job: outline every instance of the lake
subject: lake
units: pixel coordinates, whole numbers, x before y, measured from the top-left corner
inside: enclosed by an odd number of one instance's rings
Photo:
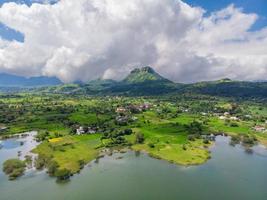
[[[49,177],[43,172],[37,172],[33,170],[28,171],[27,174],[16,181],[8,181],[8,178],[0,171],[0,200],[30,200],[34,199],[43,200],[49,200],[53,199],[62,200],[109,200],[113,199],[120,200],[179,200],[210,200],[214,199],[219,200],[267,200],[267,150],[261,146],[254,147],[254,154],[247,154],[242,147],[238,146],[235,147],[229,146],[229,137],[217,136],[215,145],[211,148],[212,154],[212,158],[205,164],[198,166],[187,167],[179,166],[160,160],[153,159],[142,153],[128,152],[124,154],[115,154],[100,159],[99,163],[92,162],[82,170],[81,174],[76,175],[72,177],[70,182],[62,184],[56,183],[55,179]],[[20,142],[16,139],[7,140],[2,142],[3,147],[0,151],[0,165],[6,159],[12,157],[16,157],[18,151],[25,153],[36,145],[30,136],[27,138],[18,140],[24,140],[24,145],[20,147]],[[117,159],[122,156],[122,159]]]

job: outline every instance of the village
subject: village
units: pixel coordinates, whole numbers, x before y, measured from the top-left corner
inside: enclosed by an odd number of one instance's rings
[[[150,109],[151,107],[152,106],[148,103],[143,103],[145,104],[135,105],[131,105],[124,107],[120,106],[115,109],[115,112],[117,115],[115,119],[115,124],[119,125],[120,126],[126,126],[127,124],[138,120],[138,118],[133,114],[136,114],[144,112]],[[95,127],[90,126],[88,127],[80,126],[76,129],[76,133],[77,135],[90,134],[94,134],[98,132],[99,132],[100,128],[99,126],[93,126]]]
[[[186,106],[178,106],[176,109],[180,115],[186,114],[184,115],[199,115],[207,119],[212,118],[216,118],[221,121],[228,126],[237,127],[239,126],[239,124],[245,121],[250,121],[254,123],[250,123],[250,131],[258,133],[267,133],[267,120],[263,122],[259,122],[255,123],[253,119],[253,115],[247,114],[243,115],[239,113],[235,113],[233,114],[227,111],[226,112],[222,111],[220,112],[216,109],[212,109],[206,112],[200,112],[193,111],[190,107]],[[148,111],[155,112],[161,115],[165,112],[166,106],[162,107],[162,105],[158,105],[155,103],[146,102],[141,104],[129,104],[125,106],[117,106],[114,111],[116,114],[115,120],[115,124],[119,126],[126,126],[131,123],[138,121],[137,115],[144,112]],[[101,128],[97,125],[91,126],[82,126],[77,124],[75,133],[78,135],[89,134],[93,134],[101,132]],[[169,103],[168,106],[175,107],[175,104]],[[177,114],[173,116],[178,116]]]

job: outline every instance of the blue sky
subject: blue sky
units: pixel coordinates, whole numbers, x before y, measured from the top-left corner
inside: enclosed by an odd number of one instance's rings
[[[257,23],[253,26],[252,31],[258,30],[262,28],[263,27],[267,26],[267,0],[183,0],[190,5],[194,6],[198,6],[203,8],[207,11],[207,15],[214,11],[219,10],[226,7],[231,4],[233,4],[244,9],[244,12],[249,13],[257,13],[259,16]],[[0,23],[0,36],[5,39],[10,40],[14,40],[23,41],[24,38],[22,34],[5,26],[5,25]],[[25,3],[28,5],[32,4],[33,0],[0,0],[0,5],[5,4],[3,3],[10,2]],[[55,2],[58,0],[51,0],[49,2]],[[38,2],[38,0],[35,0],[35,2]],[[39,2],[43,1],[39,0]]]
[[[259,18],[256,24],[254,25],[253,30],[257,30],[263,27],[267,26],[267,0],[184,0],[184,2],[186,2],[190,5],[195,6],[199,6],[203,8],[207,11],[207,15],[208,14],[217,10],[219,10],[231,4],[233,4],[237,7],[239,7],[243,8],[244,12],[247,13],[255,13],[259,15]]]

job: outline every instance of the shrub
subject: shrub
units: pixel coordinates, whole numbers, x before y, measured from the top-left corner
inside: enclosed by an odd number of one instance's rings
[[[231,138],[230,145],[235,146],[235,145],[240,143],[241,141],[241,137],[239,136],[232,136]]]
[[[48,131],[42,131],[38,132],[38,134],[36,136],[36,140],[39,142],[46,140],[49,136],[50,135]]]
[[[203,131],[203,127],[202,123],[201,123],[197,121],[193,121],[187,128],[189,133],[192,134],[197,134],[201,135]]]
[[[230,125],[232,127],[239,127],[239,125],[237,123],[233,122],[231,122]]]
[[[58,181],[68,180],[70,178],[71,174],[70,170],[66,169],[58,169],[57,171],[56,169],[55,176],[56,176]]]
[[[203,142],[205,144],[209,144],[210,143],[208,139],[204,139]]]
[[[47,156],[43,154],[39,154],[37,158],[35,158],[35,162],[34,163],[35,167],[37,170],[41,170],[49,164],[52,158]]]
[[[247,154],[252,154],[253,153],[253,149],[252,149],[248,147],[247,148],[246,146],[245,151]]]
[[[151,148],[155,148],[155,145],[153,143],[149,143],[148,146]]]
[[[245,146],[252,146],[256,144],[257,140],[254,136],[251,136],[245,135],[242,140],[242,144]]]
[[[25,158],[25,163],[29,166],[33,165],[32,164],[32,156],[28,155],[26,155]]]
[[[47,169],[47,173],[51,176],[55,176],[56,171],[57,171],[59,166],[57,162],[55,161],[51,161],[48,165]]]
[[[78,161],[80,168],[80,169],[84,168],[84,167],[86,163],[84,160],[80,160]]]
[[[139,144],[143,143],[145,139],[143,134],[141,133],[136,133],[136,135],[135,142]]]
[[[22,176],[24,173],[26,166],[25,162],[18,159],[10,159],[6,161],[5,161],[3,165],[3,171],[8,175],[10,180],[14,180],[18,177]]]
[[[193,135],[189,135],[187,136],[188,140],[193,141],[195,141],[195,136]]]
[[[126,129],[122,132],[124,132],[124,135],[131,135],[133,133],[132,129]]]

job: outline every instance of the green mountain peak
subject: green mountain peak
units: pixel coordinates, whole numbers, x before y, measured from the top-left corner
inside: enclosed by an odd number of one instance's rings
[[[234,82],[229,78],[226,78],[222,79],[216,82],[221,82],[219,83],[224,82]]]
[[[132,83],[140,83],[152,81],[157,81],[172,82],[168,80],[159,75],[154,69],[148,66],[145,67],[139,68],[137,68],[131,71],[129,75],[123,80],[123,82]]]

